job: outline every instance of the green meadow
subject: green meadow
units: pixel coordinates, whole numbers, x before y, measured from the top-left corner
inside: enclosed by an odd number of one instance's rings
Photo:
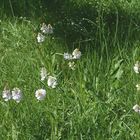
[[[15,0],[11,1],[2,1],[0,17],[1,17],[0,24],[0,97],[0,140],[140,140],[140,135],[139,131],[140,125],[140,113],[134,110],[133,106],[137,104],[140,105],[140,90],[135,86],[140,83],[140,74],[134,72],[134,66],[136,61],[140,61],[140,15],[139,17],[140,2],[136,0],[124,1],[119,0],[118,3],[110,0],[108,1],[103,0],[99,2],[95,0],[85,1],[87,0],[63,1],[53,0],[49,2],[41,1],[21,1],[21,3]],[[11,91],[16,87],[20,89],[22,93],[22,97],[19,103],[12,99],[5,101],[3,98],[3,91],[5,87]],[[47,24],[51,24],[53,28],[53,34],[49,35],[45,35],[45,40],[38,44],[37,37],[38,33],[43,22]],[[57,84],[55,88],[49,88],[47,78],[41,81],[40,71],[42,67],[45,67],[48,74],[57,78]],[[77,47],[81,53],[80,59],[76,59],[68,60],[64,59],[64,53],[72,53]],[[36,98],[35,93],[39,89],[46,89],[46,97],[41,101]],[[74,69],[69,68],[69,62],[74,62],[75,66]],[[140,65],[138,70],[140,73]]]

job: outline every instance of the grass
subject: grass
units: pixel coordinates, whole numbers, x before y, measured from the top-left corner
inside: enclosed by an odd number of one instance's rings
[[[67,140],[95,140],[128,140],[133,139],[138,140],[140,136],[139,131],[139,115],[132,110],[133,105],[140,103],[139,93],[134,86],[139,82],[139,75],[136,75],[133,70],[133,66],[136,60],[139,60],[140,48],[140,42],[129,43],[129,39],[122,43],[124,41],[112,40],[116,42],[111,49],[110,45],[107,37],[102,40],[97,44],[95,40],[90,43],[86,43],[82,46],[82,42],[74,45],[71,49],[67,47],[66,43],[55,37],[47,37],[45,42],[39,45],[36,41],[36,34],[33,32],[39,28],[35,22],[26,20],[18,20],[12,21],[7,20],[0,23],[0,71],[1,75],[0,82],[0,91],[2,92],[5,85],[7,82],[11,90],[12,88],[19,87],[23,93],[23,100],[18,104],[12,100],[5,102],[1,96],[0,103],[0,140],[56,140],[60,139]],[[58,53],[70,52],[77,47],[82,51],[82,56],[80,60],[75,61],[76,65],[76,70],[73,71],[68,68],[68,63],[62,56],[57,54]],[[57,77],[59,83],[56,89],[52,89],[47,86],[47,81],[41,82],[40,79],[40,67],[45,66],[48,71],[53,75]],[[47,92],[47,96],[45,100],[41,102],[38,102],[34,95],[36,90],[40,88],[45,88]]]

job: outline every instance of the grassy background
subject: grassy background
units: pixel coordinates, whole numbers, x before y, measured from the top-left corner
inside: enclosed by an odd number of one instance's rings
[[[140,103],[139,91],[136,90],[135,85],[139,83],[139,75],[134,74],[133,67],[135,61],[140,59],[139,24],[139,1],[117,1],[118,10],[111,1],[103,1],[100,3],[96,1],[51,1],[46,4],[46,14],[44,7],[40,10],[34,10],[39,7],[39,2],[45,4],[45,1],[30,1],[26,7],[23,0],[19,3],[13,0],[12,5],[15,17],[11,19],[10,14],[9,1],[3,1],[1,12],[6,13],[1,15],[0,30],[0,71],[1,75],[0,82],[0,88],[1,94],[7,82],[10,88],[19,87],[23,93],[23,100],[18,104],[13,101],[5,102],[1,97],[0,102],[0,139],[5,140],[50,140],[56,140],[60,139],[67,140],[91,140],[127,140],[134,139],[138,140],[140,136],[139,131],[139,115],[132,110],[133,105]],[[55,28],[53,36],[47,37],[45,42],[39,45],[36,41],[36,36],[39,29],[39,24],[44,20],[53,24]],[[74,48],[80,48],[82,55],[81,59],[76,61],[76,70],[73,71],[68,68],[68,62],[63,59],[63,56],[56,53],[72,52]],[[50,89],[47,85],[47,81],[40,82],[40,67],[45,66],[48,71],[53,75],[57,77],[59,83],[56,89]],[[43,102],[38,102],[34,95],[36,90],[40,88],[45,88],[47,92],[47,97]],[[79,26],[79,21],[84,18],[88,19]],[[23,9],[32,6],[31,11],[27,10],[28,14]],[[25,15],[28,18],[18,18]],[[74,21],[74,28],[70,23]],[[55,8],[55,12],[50,10]],[[85,14],[80,11],[87,12]]]
[[[104,32],[104,34],[112,36],[116,36],[116,32],[121,41],[122,40],[130,36],[131,40],[136,38],[138,40],[138,32],[140,32],[139,28],[140,24],[140,9],[139,11],[140,4],[139,0],[116,0],[118,1],[110,0],[54,0],[49,1],[41,0],[24,0],[19,1],[15,0],[2,0],[0,8],[1,8],[1,17],[14,16],[19,17],[36,18],[38,21],[43,22],[52,23],[55,28],[55,34],[62,37],[69,43],[78,40],[88,39],[90,38],[94,39],[95,34],[100,34],[98,33]]]

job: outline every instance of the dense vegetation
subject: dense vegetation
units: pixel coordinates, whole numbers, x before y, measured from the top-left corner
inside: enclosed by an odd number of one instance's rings
[[[22,17],[34,18],[38,17],[39,22],[49,22],[53,24],[56,30],[55,33],[60,35],[64,38],[71,42],[79,39],[91,38],[93,36],[97,33],[97,34],[101,33],[108,34],[111,36],[116,36],[116,32],[120,38],[123,39],[130,36],[130,39],[133,35],[133,38],[138,37],[139,26],[140,20],[140,9],[139,11],[140,4],[139,0],[116,0],[118,1],[109,0],[55,0],[48,1],[42,0],[27,0],[21,1],[13,0],[8,1],[3,0],[1,3],[1,9],[2,17],[5,13],[8,15]]]
[[[24,0],[19,1],[15,0],[1,0],[0,11],[0,76],[0,91],[1,95],[0,102],[0,140],[60,140],[126,140],[139,140],[140,135],[139,131],[140,121],[139,113],[134,112],[132,109],[135,104],[140,104],[140,90],[136,88],[136,84],[140,83],[139,75],[134,72],[133,67],[136,61],[140,61],[140,1],[138,0],[57,0]],[[6,85],[12,91],[14,87],[18,87],[22,92],[23,96],[19,104],[13,100],[4,101],[2,94]],[[45,41],[41,43],[37,43],[37,35],[40,30],[40,26],[41,22],[50,23],[54,29],[54,33],[45,37]],[[56,77],[58,84],[54,89],[48,86],[47,79],[43,81],[40,80],[40,68],[46,67],[48,73]],[[82,54],[81,58],[77,60],[65,60],[63,54],[67,52],[71,53],[75,48],[79,48]],[[35,95],[36,90],[42,88],[46,90],[46,98],[42,101],[38,101]],[[75,63],[75,67],[72,71],[69,66],[69,61]]]

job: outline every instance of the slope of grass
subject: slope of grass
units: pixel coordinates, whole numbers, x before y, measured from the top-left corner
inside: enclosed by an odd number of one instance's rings
[[[46,37],[46,41],[41,44],[36,43],[36,35],[33,31],[37,29],[37,25],[33,22],[15,20],[14,22],[6,21],[1,21],[0,26],[0,71],[1,75],[0,82],[0,91],[2,92],[5,85],[8,84],[10,89],[18,87],[23,91],[23,100],[18,104],[12,100],[6,102],[0,97],[0,139],[5,140],[9,139],[16,140],[44,140],[48,139],[55,140],[62,139],[75,140],[79,139],[84,140],[89,139],[102,140],[139,139],[139,121],[140,123],[139,115],[132,110],[133,105],[140,102],[139,92],[136,90],[135,86],[139,81],[139,75],[136,75],[133,71],[133,66],[136,60],[140,59],[139,40],[131,45],[127,39],[124,43],[120,43],[117,39],[114,46],[109,48],[110,44],[107,43],[108,38],[106,36],[98,44],[94,39],[91,44],[84,42],[75,44],[69,49],[66,44],[61,42],[58,38],[50,37]],[[69,69],[68,62],[60,54],[68,51],[70,52],[77,47],[82,51],[82,56],[80,60],[75,61],[76,65],[76,69],[73,71]],[[52,75],[56,76],[58,80],[58,85],[56,89],[52,89],[47,86],[47,81],[40,82],[40,67],[45,66],[48,72]],[[45,88],[47,92],[47,96],[44,101],[38,102],[34,95],[35,91],[40,88]]]

